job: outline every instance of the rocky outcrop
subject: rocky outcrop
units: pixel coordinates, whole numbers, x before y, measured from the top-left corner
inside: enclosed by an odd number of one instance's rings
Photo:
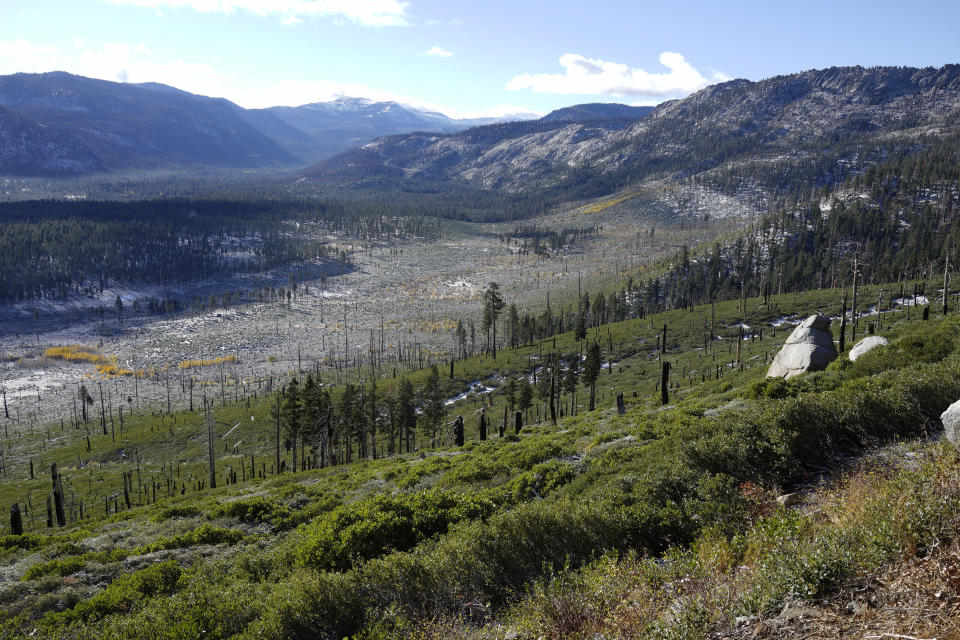
[[[837,356],[837,352],[830,329],[830,320],[824,316],[814,315],[804,320],[790,335],[768,370],[767,377],[783,377],[788,379],[809,371],[824,370]]]
[[[851,362],[856,361],[859,357],[872,350],[878,347],[888,345],[888,339],[878,336],[868,336],[857,343],[850,351],[848,357]]]
[[[944,434],[945,438],[955,445],[960,447],[960,400],[952,404],[942,413],[941,418],[944,428]]]

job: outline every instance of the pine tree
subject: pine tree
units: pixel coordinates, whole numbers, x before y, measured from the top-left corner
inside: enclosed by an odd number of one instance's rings
[[[422,394],[422,412],[421,417],[424,424],[424,431],[430,433],[432,439],[435,443],[440,428],[446,416],[446,409],[442,390],[440,386],[440,378],[437,366],[431,366],[431,372],[426,381]]]
[[[514,410],[516,402],[517,386],[515,379],[511,377],[507,381],[505,385],[505,401],[510,411]]]
[[[580,363],[578,354],[573,354],[570,359],[570,362],[564,374],[562,385],[562,390],[569,395],[575,394],[579,379],[579,375]]]
[[[600,372],[602,364],[602,360],[600,348],[598,343],[595,340],[588,348],[586,358],[584,365],[583,378],[584,383],[590,387],[589,405],[588,411],[593,411],[595,407],[596,386],[596,382]]]
[[[415,404],[414,389],[412,384],[407,378],[403,378],[400,383],[399,391],[397,395],[397,413],[398,427],[402,439],[406,445],[406,451],[409,453],[411,449],[411,442],[416,426],[417,418],[415,410]]]
[[[286,437],[292,445],[293,457],[292,471],[296,472],[298,468],[298,447],[302,423],[300,395],[298,382],[293,378],[287,387],[281,411],[281,420]]]
[[[491,282],[483,295],[483,316],[481,328],[488,335],[488,350],[492,352],[493,357],[496,358],[496,322],[505,305],[497,283]],[[492,327],[492,342],[490,341],[489,334]]]
[[[533,396],[533,389],[529,381],[526,377],[522,377],[519,381],[518,386],[517,411],[524,412],[531,407]]]
[[[329,411],[329,394],[316,383],[312,374],[308,374],[301,393],[302,399],[302,440],[310,444],[315,451],[323,448],[326,422]]]

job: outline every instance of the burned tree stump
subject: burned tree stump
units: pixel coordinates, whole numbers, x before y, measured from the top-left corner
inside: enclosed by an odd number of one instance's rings
[[[464,422],[462,416],[458,415],[454,422],[453,430],[455,446],[460,447],[464,446],[465,441],[464,430]]]
[[[23,528],[21,512],[18,504],[15,503],[10,509],[10,521],[11,531],[13,535],[23,535]]]

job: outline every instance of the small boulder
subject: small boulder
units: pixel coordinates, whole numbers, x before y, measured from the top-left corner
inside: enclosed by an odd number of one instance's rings
[[[801,500],[801,495],[795,492],[781,495],[776,498],[778,504],[785,507],[789,507],[798,504]]]
[[[956,446],[960,446],[960,400],[952,404],[941,414],[941,418],[944,428],[944,434],[947,440]]]
[[[814,315],[804,320],[790,335],[768,370],[767,377],[783,377],[788,379],[809,371],[823,370],[838,356],[830,328],[830,320],[824,316]]]
[[[887,345],[888,341],[886,338],[878,336],[868,336],[857,343],[849,352],[848,357],[851,362],[855,361],[861,356],[871,350],[878,347]]]

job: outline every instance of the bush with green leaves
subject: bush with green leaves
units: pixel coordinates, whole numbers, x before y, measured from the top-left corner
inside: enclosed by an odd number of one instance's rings
[[[186,548],[204,544],[214,545],[219,544],[235,544],[243,538],[243,532],[227,528],[216,527],[208,523],[204,523],[195,529],[167,538],[163,538],[142,546],[135,550],[135,554],[145,554],[163,550]]]
[[[341,506],[302,528],[293,552],[300,564],[320,569],[346,569],[354,562],[373,558],[391,550],[406,550],[436,535],[445,533],[455,523],[487,517],[494,512],[495,506],[489,499],[476,497],[470,494],[436,490],[428,490],[413,494],[379,495]]]
[[[132,608],[150,598],[173,593],[179,586],[182,571],[175,561],[160,562],[119,578],[93,597],[77,604],[74,608],[64,612],[47,614],[42,621],[46,628],[65,626],[75,622],[91,622],[99,620],[111,614],[130,612]]]

